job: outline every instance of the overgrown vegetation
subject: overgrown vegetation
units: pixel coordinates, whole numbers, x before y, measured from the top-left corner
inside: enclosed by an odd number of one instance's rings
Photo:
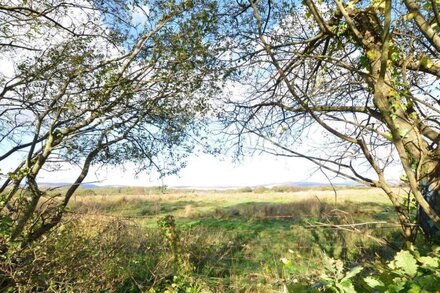
[[[20,263],[6,257],[2,259],[2,289],[9,287],[19,291],[39,290],[72,291],[165,292],[201,292],[205,291],[226,292],[280,292],[284,287],[291,292],[299,292],[298,287],[307,290],[337,286],[325,282],[324,274],[338,274],[337,281],[345,284],[343,279],[351,268],[361,265],[365,267],[356,278],[349,278],[354,285],[364,278],[382,270],[381,258],[390,259],[404,246],[398,235],[399,226],[393,224],[392,207],[385,201],[380,201],[381,196],[379,189],[346,190],[339,191],[339,203],[335,204],[332,191],[308,190],[293,193],[267,192],[263,195],[258,193],[216,192],[190,192],[147,195],[82,195],[72,202],[67,218],[53,232],[26,249],[9,254],[20,258]],[[325,225],[336,224],[348,225],[361,222],[372,222],[349,231],[333,228]],[[383,238],[393,242],[394,249],[380,243]],[[428,272],[426,267],[420,262],[420,275]],[[431,271],[433,278],[437,278],[438,271],[434,266]]]
[[[440,10],[438,0],[306,0],[302,1],[130,0],[54,0],[50,1],[4,0],[0,6],[0,194],[0,289],[12,291],[134,291],[168,292],[297,290],[338,292],[369,291],[438,291],[438,250],[434,245],[440,236],[440,114],[438,94],[440,71]],[[286,157],[301,157],[316,165],[330,181],[333,175],[383,190],[381,196],[349,199],[334,193],[328,200],[320,197],[317,190],[299,190],[294,187],[245,187],[230,194],[188,192],[180,195],[166,189],[78,189],[94,166],[117,166],[132,163],[138,172],[154,170],[163,175],[177,172],[186,164],[182,161],[198,147],[217,153],[217,146],[209,146],[212,121],[224,125],[220,149],[236,148],[237,155],[248,149]],[[64,188],[43,188],[40,177],[47,172],[55,173],[67,166],[76,166],[76,177]],[[402,169],[401,181],[408,185],[403,196],[387,176],[397,163]],[[370,191],[359,189],[354,193],[358,198]],[[281,255],[288,249],[292,252],[290,258]],[[315,139],[305,141],[314,132]]]

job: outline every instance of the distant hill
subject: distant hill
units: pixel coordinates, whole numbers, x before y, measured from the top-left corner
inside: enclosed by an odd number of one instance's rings
[[[269,188],[277,186],[302,187],[312,187],[327,186],[331,186],[327,181],[326,183],[320,182],[294,181],[288,181],[290,182],[271,183],[267,183],[250,186],[249,187],[253,188],[263,186]],[[185,186],[181,185],[179,186],[169,186],[170,188],[181,189],[235,189],[243,187],[247,187],[240,185],[228,185],[206,186]],[[340,183],[333,183],[334,186],[344,187],[355,186],[359,185],[358,183],[350,181]]]
[[[39,182],[39,185],[42,187],[60,187],[69,186],[73,183],[63,182],[59,182],[55,183],[49,182]],[[101,186],[98,186],[98,185],[90,183],[86,183],[79,185],[83,188],[88,188],[86,189],[92,188],[96,188]]]
[[[330,186],[331,184],[327,182],[323,183],[324,182],[317,182],[299,181],[293,182],[289,181],[291,182],[285,182],[269,184],[268,184],[263,185],[267,187],[278,186],[289,186],[308,187],[326,186]],[[333,183],[334,186],[354,186],[359,185],[358,183],[351,181],[345,181],[347,182],[337,183]]]
[[[308,187],[331,186],[328,182],[323,183],[323,182],[294,181],[293,181],[287,181],[289,182],[269,183],[265,183],[251,186],[237,185],[219,185],[209,186],[175,185],[167,186],[168,188],[179,189],[215,189],[219,190],[230,189],[235,189],[245,187],[249,187],[254,188],[262,186],[269,188],[278,186],[301,187]],[[91,183],[85,183],[80,186],[85,189],[102,188],[131,187],[134,186],[114,185],[99,185]],[[39,182],[39,185],[43,187],[60,187],[69,186],[73,183],[63,182],[54,183],[50,182]],[[356,186],[360,184],[350,181],[340,183],[334,183],[333,186],[345,187]],[[138,187],[144,187],[143,185]]]

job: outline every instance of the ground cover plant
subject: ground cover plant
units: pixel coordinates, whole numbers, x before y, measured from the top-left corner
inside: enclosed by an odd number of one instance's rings
[[[392,208],[379,189],[358,188],[339,190],[337,203],[331,190],[307,189],[295,192],[277,192],[270,189],[263,194],[256,192],[222,191],[170,191],[162,193],[122,195],[115,192],[109,194],[79,195],[71,203],[67,216],[61,225],[51,233],[21,253],[21,266],[1,274],[21,290],[53,290],[94,291],[99,290],[143,292],[147,291],[196,292],[208,291],[221,292],[278,292],[286,288],[294,291],[302,283],[307,289],[316,283],[325,271],[329,258],[338,259],[348,268],[355,267],[367,261],[378,261],[379,256],[390,259],[400,249],[399,226],[394,221]],[[348,225],[362,222],[371,223],[348,230],[335,229],[324,225],[337,224]],[[393,246],[388,247],[384,240],[392,241]]]
[[[437,0],[306,0],[302,1],[242,0],[232,1],[198,0],[2,0],[0,6],[0,277],[0,289],[14,291],[147,291],[158,292],[239,291],[327,291],[331,292],[376,291],[438,291],[438,253],[440,230],[440,114],[438,93],[440,72],[440,14]],[[338,176],[376,189],[342,190],[339,194],[328,190],[297,190],[290,188],[245,187],[233,192],[183,192],[161,189],[130,188],[78,190],[93,168],[134,166],[136,172],[157,172],[160,177],[175,173],[185,166],[185,159],[199,149],[214,153],[233,151],[237,155],[259,152],[285,157],[300,157],[315,165],[329,181]],[[46,188],[41,179],[56,178],[65,167],[77,174],[67,180],[66,188]],[[406,190],[393,187],[398,177]],[[211,135],[220,128],[220,136]]]

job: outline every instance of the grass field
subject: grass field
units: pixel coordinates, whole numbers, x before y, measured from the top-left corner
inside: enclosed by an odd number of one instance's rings
[[[124,280],[118,279],[120,283],[131,279],[135,285],[127,285],[134,291],[144,291],[170,278],[172,274],[172,257],[158,228],[157,220],[166,215],[172,215],[176,221],[182,252],[191,264],[194,273],[205,286],[216,292],[279,292],[283,284],[318,275],[322,272],[324,255],[343,259],[349,267],[378,255],[386,256],[394,251],[383,244],[382,239],[393,239],[398,231],[395,215],[385,194],[378,189],[360,188],[345,188],[338,190],[336,204],[334,191],[326,188],[278,192],[268,189],[223,191],[207,191],[167,190],[164,194],[158,191],[132,190],[126,194],[119,194],[113,190],[97,189],[89,196],[85,190],[72,199],[67,219],[78,221],[74,225],[81,225],[87,233],[79,235],[83,238],[93,237],[88,243],[108,241],[116,245],[124,238],[128,249],[123,257],[127,261],[119,265],[119,278],[123,270]],[[115,226],[120,224],[125,233],[107,235],[110,228]],[[350,224],[366,222],[370,224],[351,227]],[[331,224],[345,225],[336,230]],[[105,262],[97,260],[97,267]],[[114,285],[101,284],[103,288]]]

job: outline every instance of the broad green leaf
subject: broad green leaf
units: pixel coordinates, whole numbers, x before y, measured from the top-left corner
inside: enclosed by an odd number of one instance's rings
[[[418,265],[417,264],[416,260],[410,252],[402,250],[403,251],[398,252],[395,257],[394,260],[396,267],[400,268],[406,273],[411,276],[414,276],[417,272]]]
[[[355,267],[348,272],[347,273],[343,279],[342,280],[342,281],[353,278],[355,276],[363,270],[364,269],[360,266],[356,266],[358,267]]]
[[[438,259],[431,257],[427,256],[425,257],[419,257],[417,260],[422,263],[422,264],[430,267],[437,268],[439,267],[439,263]]]
[[[340,288],[342,288],[343,292],[348,293],[356,293],[356,291],[351,281],[352,280],[346,280],[342,282],[341,281],[339,289]]]
[[[369,276],[369,277],[364,278],[364,280],[367,284],[369,286],[372,288],[374,288],[380,286],[384,286],[384,283],[381,281]]]
[[[422,288],[417,284],[414,283],[410,285],[410,290],[409,288],[408,293],[418,293],[423,292]]]

